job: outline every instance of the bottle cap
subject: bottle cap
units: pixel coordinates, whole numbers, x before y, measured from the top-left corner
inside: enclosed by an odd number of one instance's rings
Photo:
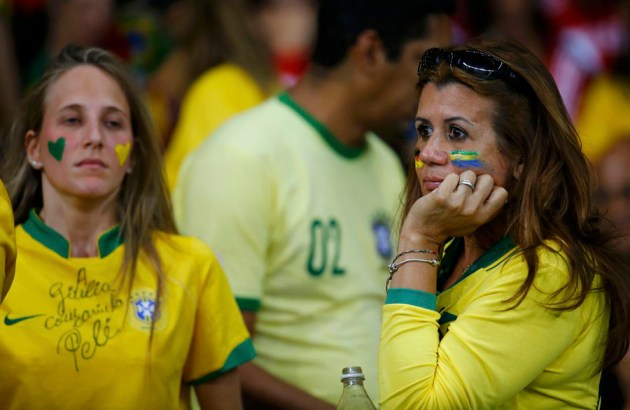
[[[362,368],[359,366],[353,366],[351,367],[347,367],[343,368],[341,378],[342,381],[349,378],[360,378],[361,380],[365,380],[365,378],[362,372]]]

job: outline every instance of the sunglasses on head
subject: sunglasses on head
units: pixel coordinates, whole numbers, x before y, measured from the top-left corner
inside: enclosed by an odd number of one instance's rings
[[[455,67],[482,80],[492,80],[499,79],[504,81],[520,92],[524,92],[527,89],[525,80],[518,74],[511,69],[506,63],[495,57],[489,54],[474,50],[449,50],[438,48],[431,48],[424,53],[420,61],[418,68],[418,77],[424,72],[433,69],[443,62],[446,62],[451,69]]]

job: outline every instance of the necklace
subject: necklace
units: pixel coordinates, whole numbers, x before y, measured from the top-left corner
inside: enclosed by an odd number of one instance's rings
[[[449,276],[443,286],[443,289],[446,289],[462,278],[465,273],[472,264],[469,264],[464,266],[462,270],[460,272],[462,273],[456,274],[455,268],[453,271]]]

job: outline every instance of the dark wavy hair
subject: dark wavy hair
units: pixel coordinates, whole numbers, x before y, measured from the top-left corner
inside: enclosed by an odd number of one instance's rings
[[[499,151],[507,158],[524,163],[522,174],[509,188],[509,200],[502,215],[507,223],[506,233],[520,249],[528,267],[528,275],[521,287],[507,302],[513,302],[513,308],[522,302],[534,282],[539,261],[536,252],[549,239],[556,241],[567,256],[570,269],[568,283],[552,295],[561,298],[547,307],[563,311],[574,309],[582,304],[590,292],[603,290],[593,288],[594,277],[600,275],[610,312],[609,333],[602,367],[607,368],[617,363],[627,351],[630,333],[630,267],[626,258],[614,246],[614,233],[606,229],[602,216],[593,206],[594,175],[590,164],[582,152],[579,137],[573,126],[553,78],[540,60],[526,48],[512,41],[476,39],[453,50],[476,50],[499,58],[525,80],[525,88],[514,87],[503,80],[483,80],[443,62],[430,70],[423,70],[420,74],[418,86],[419,93],[428,82],[441,86],[451,83],[459,83],[493,100],[496,108],[493,114],[493,128],[497,135]],[[409,169],[402,212],[406,216],[414,202],[422,195],[414,168]]]

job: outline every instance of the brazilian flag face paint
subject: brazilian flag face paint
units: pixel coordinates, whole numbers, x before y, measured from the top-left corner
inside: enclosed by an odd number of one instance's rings
[[[449,155],[450,160],[454,166],[463,169],[480,168],[484,168],[484,162],[481,160],[477,151],[453,150]]]

